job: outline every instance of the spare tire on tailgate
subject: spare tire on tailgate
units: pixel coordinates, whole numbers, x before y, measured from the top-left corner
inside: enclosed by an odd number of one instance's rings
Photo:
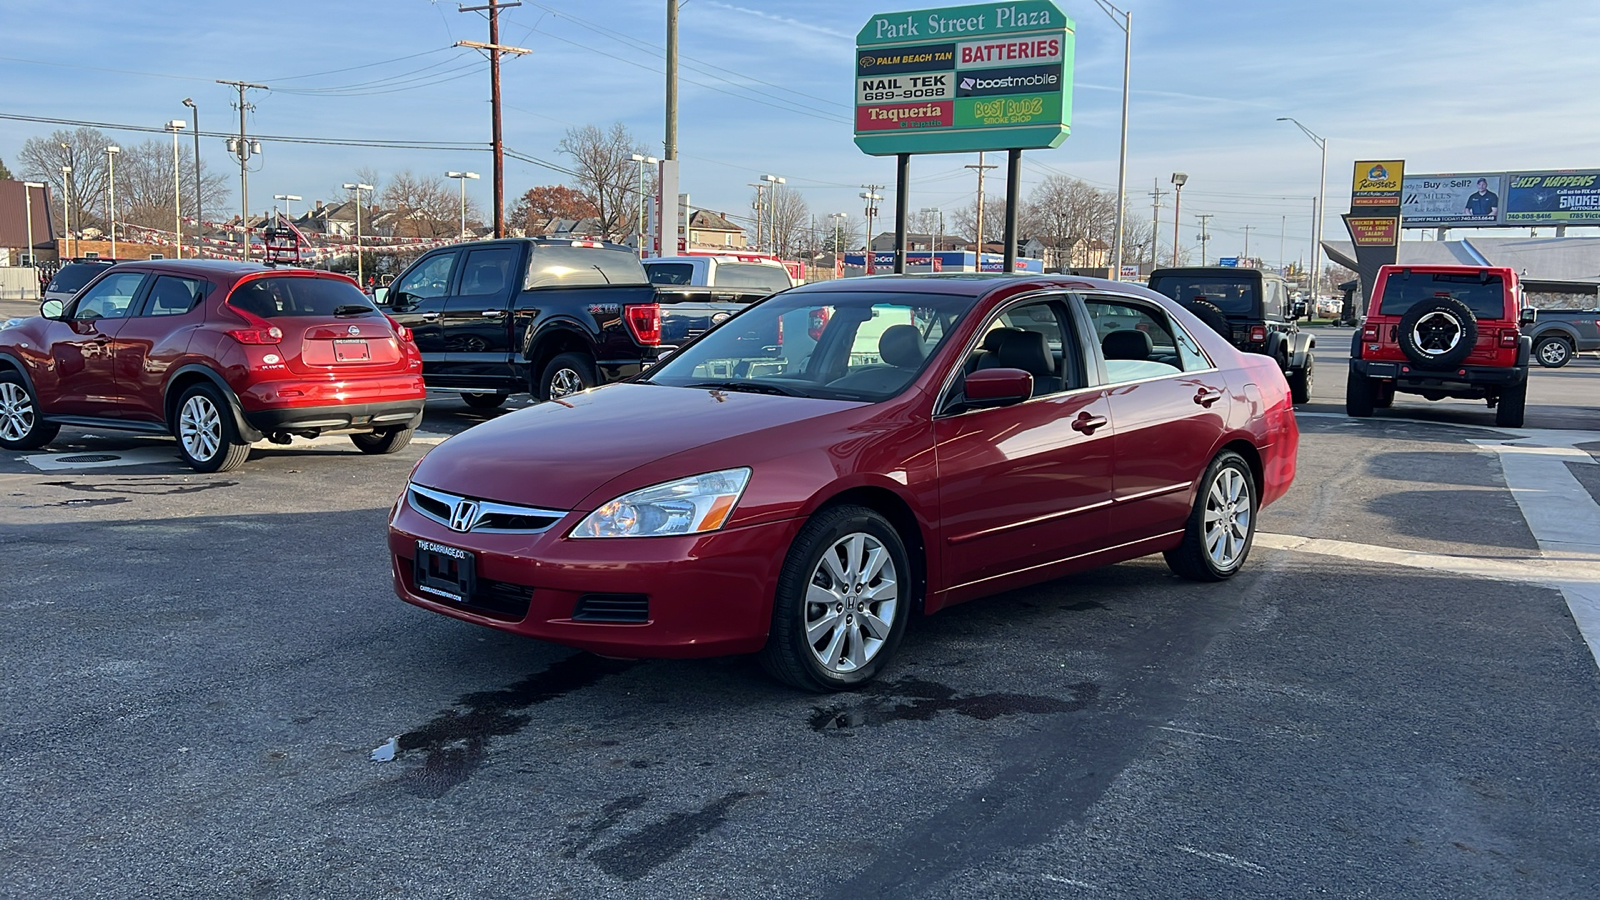
[[[1194,315],[1214,331],[1232,342],[1232,331],[1227,319],[1221,308],[1208,301],[1196,298],[1185,302],[1185,307]]]
[[[1407,310],[1400,319],[1398,341],[1406,357],[1419,366],[1434,367],[1450,367],[1461,363],[1472,351],[1479,335],[1475,316],[1466,303],[1451,297],[1443,296],[1420,301]]]

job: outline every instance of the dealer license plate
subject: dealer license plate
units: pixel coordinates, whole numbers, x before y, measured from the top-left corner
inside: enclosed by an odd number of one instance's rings
[[[371,358],[370,348],[367,340],[334,340],[335,361],[365,361]]]
[[[472,552],[424,540],[417,540],[414,564],[414,582],[418,593],[458,603],[468,603],[473,596],[475,583],[475,556]]]

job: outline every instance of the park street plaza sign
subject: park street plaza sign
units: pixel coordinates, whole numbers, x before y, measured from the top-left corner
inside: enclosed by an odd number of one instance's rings
[[[939,153],[1058,147],[1070,131],[1070,104],[1075,25],[1052,0],[1003,2],[874,15],[857,35],[855,98],[857,146],[868,154]]]

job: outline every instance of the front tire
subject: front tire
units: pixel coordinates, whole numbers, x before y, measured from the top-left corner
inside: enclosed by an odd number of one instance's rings
[[[389,454],[399,451],[410,443],[414,433],[414,427],[388,429],[376,432],[351,434],[350,437],[354,445],[363,453],[378,455]]]
[[[584,354],[568,352],[557,355],[546,364],[536,387],[536,395],[540,401],[557,400],[594,386],[597,382],[593,363]]]
[[[1534,349],[1534,357],[1542,367],[1559,368],[1569,364],[1573,354],[1571,345],[1563,338],[1552,336],[1541,339]]]
[[[1372,417],[1375,402],[1375,386],[1372,380],[1352,369],[1348,374],[1345,404],[1347,415],[1351,417]]]
[[[1312,388],[1314,383],[1314,358],[1308,351],[1302,368],[1289,374],[1287,379],[1290,387],[1292,401],[1296,405],[1303,405],[1310,402]]]
[[[207,382],[189,387],[181,396],[177,405],[177,419],[173,428],[182,457],[196,471],[206,473],[232,471],[242,466],[249,456],[251,446],[239,436],[230,405],[218,389]]]
[[[25,451],[37,449],[52,441],[59,432],[59,426],[42,421],[37,401],[20,374],[10,370],[0,371],[0,447],[10,450]]]
[[[760,655],[764,668],[777,679],[798,688],[819,693],[855,689],[875,678],[892,656],[904,632],[917,581],[899,534],[883,516],[864,506],[840,506],[818,513],[798,532],[780,572],[768,643]]]
[[[498,408],[505,403],[509,395],[504,393],[494,393],[464,392],[460,396],[469,408],[480,410],[486,410]]]
[[[1224,451],[1213,460],[1202,477],[1194,506],[1185,528],[1183,540],[1179,547],[1163,554],[1172,573],[1189,580],[1213,582],[1228,579],[1241,569],[1252,547],[1258,502],[1252,470],[1238,453]]]

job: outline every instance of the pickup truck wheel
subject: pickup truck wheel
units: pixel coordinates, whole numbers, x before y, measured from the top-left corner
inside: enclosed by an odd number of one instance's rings
[[[597,382],[592,362],[582,354],[569,352],[557,355],[545,366],[537,386],[537,397],[542,401],[559,399],[594,386]]]
[[[1257,503],[1252,472],[1244,459],[1232,451],[1224,451],[1214,459],[1201,479],[1194,506],[1185,528],[1183,540],[1179,547],[1164,554],[1169,569],[1181,578],[1197,581],[1222,581],[1234,575],[1243,565],[1252,546]]]
[[[1291,392],[1291,398],[1294,404],[1302,405],[1310,402],[1311,392],[1314,382],[1314,358],[1308,351],[1302,368],[1290,373],[1287,378]]]
[[[350,434],[350,437],[354,445],[363,453],[379,455],[394,453],[408,445],[414,435],[414,428],[402,427],[367,433]]]
[[[464,392],[460,395],[469,408],[484,410],[497,408],[505,403],[509,395],[504,393],[486,393]]]
[[[38,405],[22,376],[13,371],[0,371],[0,447],[10,450],[32,450],[43,446],[56,437],[60,426],[43,422],[40,418]]]
[[[1346,407],[1347,415],[1351,417],[1371,417],[1375,406],[1376,387],[1373,380],[1352,369],[1347,376]]]
[[[1495,410],[1495,422],[1498,427],[1519,428],[1524,425],[1527,384],[1525,380],[1519,384],[1508,386],[1501,391]]]
[[[1563,367],[1571,360],[1573,353],[1571,346],[1564,338],[1556,336],[1547,336],[1539,341],[1534,350],[1535,357],[1541,366],[1553,368]]]

